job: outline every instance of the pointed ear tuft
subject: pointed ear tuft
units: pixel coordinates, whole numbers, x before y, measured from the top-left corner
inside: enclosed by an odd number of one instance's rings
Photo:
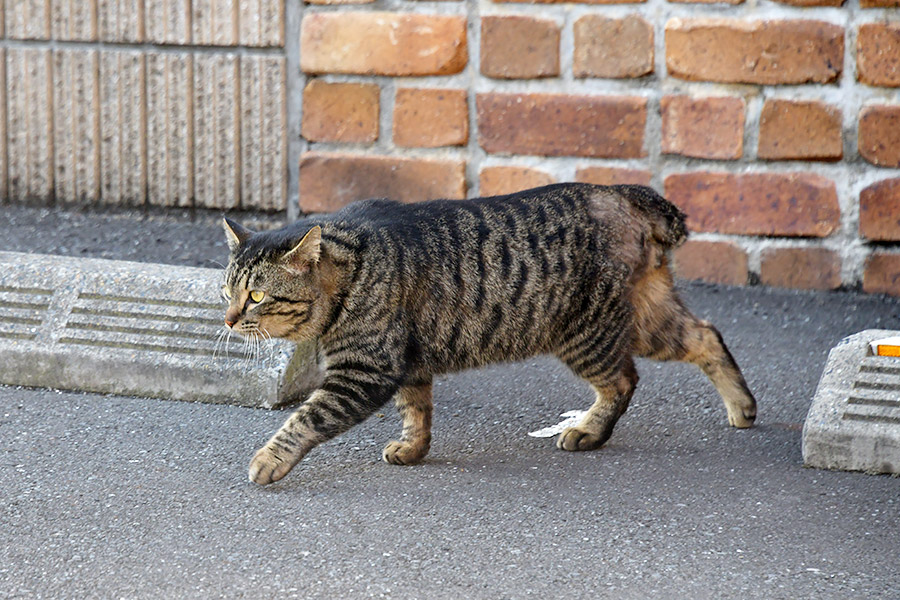
[[[228,245],[231,252],[234,252],[240,244],[247,240],[254,232],[225,217],[223,219],[223,227],[226,234]]]
[[[282,260],[290,269],[303,271],[307,269],[311,263],[318,263],[321,252],[321,228],[317,225],[308,231],[301,241],[283,256]]]

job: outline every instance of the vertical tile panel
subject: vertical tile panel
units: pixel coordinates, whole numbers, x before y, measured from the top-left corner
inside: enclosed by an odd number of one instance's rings
[[[53,148],[52,141],[53,121],[52,114],[51,55],[49,50],[9,48],[7,52],[8,167],[8,184],[9,198],[15,200],[35,200],[46,201],[53,196]]]
[[[95,0],[51,0],[51,31],[53,39],[73,41],[91,41],[96,40],[97,24],[97,12]]]
[[[242,117],[241,121],[242,133],[241,143],[242,163],[242,208],[272,210],[282,210],[286,208],[287,198],[287,134],[286,101],[286,61],[279,57],[243,57],[242,62]]]
[[[144,203],[146,196],[147,171],[146,158],[146,122],[144,82],[145,74],[145,61],[142,52],[103,51],[101,55],[101,82],[100,95],[101,117],[101,201],[108,204],[138,206]]]
[[[199,56],[195,58],[195,84],[194,117],[195,162],[194,175],[196,205],[204,207],[233,208],[238,207],[240,199],[239,173],[240,113],[238,58],[232,54]]]
[[[7,121],[6,62],[6,52],[4,48],[0,48],[0,202],[8,198],[7,178],[8,176],[6,121]]]
[[[53,56],[54,69],[53,80],[55,116],[54,131],[54,154],[55,192],[57,201],[86,203],[96,201],[99,197],[99,154],[98,57],[96,51],[70,50],[56,50]]]
[[[50,15],[49,0],[5,0],[5,18],[6,36],[12,39],[50,39]]]
[[[189,44],[191,40],[191,33],[189,28],[190,16],[190,0],[144,0],[145,6],[145,25],[147,41],[158,43],[181,44]]]
[[[284,46],[284,4],[282,0],[241,0],[240,5],[240,43],[247,46],[268,47]]]
[[[149,53],[147,57],[147,128],[148,202],[155,205],[172,206],[191,206],[193,195],[193,117],[192,95],[193,63],[191,54]]]
[[[144,0],[97,0],[98,37],[103,41],[140,43],[144,40]]]
[[[238,41],[238,19],[237,0],[193,0],[192,21],[193,43],[199,45],[208,45],[231,46],[236,45]]]

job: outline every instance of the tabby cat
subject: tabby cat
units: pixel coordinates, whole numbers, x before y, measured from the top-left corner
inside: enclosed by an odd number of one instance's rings
[[[324,381],[250,461],[249,478],[260,485],[282,479],[312,448],[360,423],[393,397],[402,419],[402,436],[384,447],[383,460],[397,465],[421,461],[430,448],[433,376],[501,361],[514,361],[540,354],[553,354],[593,387],[597,397],[580,424],[561,432],[556,446],[569,451],[596,449],[605,442],[628,405],[638,379],[632,356],[694,363],[710,378],[722,397],[732,427],[751,427],[757,404],[717,329],[693,316],[676,295],[666,253],[687,238],[683,213],[648,187],[630,185],[606,186],[566,183],[498,197],[403,204],[381,199],[357,202],[334,214],[306,218],[279,230],[255,233],[225,218],[225,227],[231,254],[225,274],[226,326],[239,333],[300,341],[318,337]]]

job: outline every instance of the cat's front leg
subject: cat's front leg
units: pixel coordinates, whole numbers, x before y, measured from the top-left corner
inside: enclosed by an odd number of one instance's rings
[[[264,485],[280,480],[314,447],[342,433],[363,420],[388,401],[397,390],[396,379],[391,377],[341,371],[329,371],[326,375],[321,387],[314,392],[254,456],[249,466],[249,479],[255,483]]]
[[[401,387],[395,398],[395,403],[402,419],[402,439],[389,442],[385,447],[382,454],[383,460],[391,464],[404,465],[411,465],[420,462],[430,450],[433,405],[432,400],[432,385],[430,381],[416,385],[406,385]]]

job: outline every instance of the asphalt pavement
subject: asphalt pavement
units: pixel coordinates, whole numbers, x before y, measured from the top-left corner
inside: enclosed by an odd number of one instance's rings
[[[900,329],[900,300],[848,292],[820,293],[682,284],[687,305],[719,326],[760,404],[756,428],[740,431],[727,427],[725,411],[714,389],[695,368],[639,361],[640,382],[630,408],[603,449],[583,454],[556,450],[553,439],[530,438],[527,433],[558,422],[560,413],[589,406],[591,391],[554,360],[542,358],[443,377],[435,385],[434,443],[426,462],[413,468],[382,463],[381,447],[399,434],[399,419],[391,406],[341,437],[316,449],[281,482],[262,488],[247,482],[247,461],[290,412],[0,386],[0,598],[619,598],[900,598],[900,478],[804,469],[800,453],[800,431],[829,349],[843,337],[868,328]],[[216,214],[75,213],[0,205],[0,249],[205,266],[225,261],[225,245]]]

